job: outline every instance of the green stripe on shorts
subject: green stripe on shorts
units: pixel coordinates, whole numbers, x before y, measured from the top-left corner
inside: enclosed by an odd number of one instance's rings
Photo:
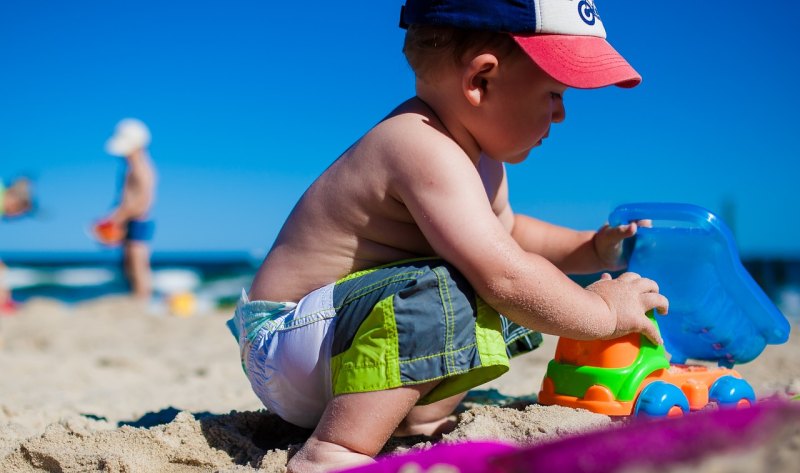
[[[332,386],[334,395],[349,393],[383,390],[402,386],[399,368],[398,341],[393,309],[393,296],[389,296],[378,303],[360,325],[354,337],[358,341],[347,350],[331,359]]]
[[[451,265],[441,260],[427,258],[398,263],[356,273],[339,281],[334,288],[333,300],[336,311],[331,359],[332,389],[333,395],[389,389],[441,380],[439,384],[418,403],[425,404],[437,401],[468,390],[497,377],[508,370],[507,321],[477,296],[464,277]],[[514,337],[520,337],[523,333],[539,335],[534,332],[515,326]]]

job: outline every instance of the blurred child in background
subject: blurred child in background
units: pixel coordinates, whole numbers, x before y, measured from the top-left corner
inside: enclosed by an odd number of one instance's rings
[[[133,296],[141,300],[148,300],[152,293],[152,281],[149,244],[154,233],[154,223],[148,215],[154,202],[156,175],[147,149],[150,143],[150,133],[146,125],[139,120],[128,118],[119,122],[112,137],[106,143],[105,148],[108,153],[125,159],[125,169],[118,202],[111,212],[95,228],[97,233],[112,234],[123,246],[123,266]]]
[[[32,187],[28,178],[18,178],[6,188],[3,181],[0,179],[0,218],[6,220],[12,218],[24,216],[33,210]],[[5,312],[13,310],[13,302],[6,281],[7,268],[0,260],[0,312]]]

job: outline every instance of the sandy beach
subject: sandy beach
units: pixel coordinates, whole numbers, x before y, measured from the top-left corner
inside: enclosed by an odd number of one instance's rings
[[[47,299],[32,299],[15,314],[0,319],[0,472],[52,471],[167,472],[236,471],[284,472],[287,456],[310,433],[292,426],[265,411],[252,393],[238,363],[237,347],[224,325],[228,312],[211,312],[187,318],[151,314],[126,298],[104,298],[71,306]],[[511,372],[481,388],[496,402],[465,404],[459,413],[457,429],[443,438],[445,442],[483,439],[508,441],[528,446],[619,424],[608,417],[574,409],[541,406],[525,401],[538,390],[546,364],[553,355],[556,339],[549,337],[538,351],[513,360]],[[800,429],[795,425],[779,429],[744,450],[723,455],[712,451],[690,464],[664,465],[663,471],[795,471],[800,461]],[[768,347],[758,360],[736,368],[752,384],[760,398],[793,396],[800,393],[800,343],[795,326],[788,344]],[[390,453],[431,446],[433,439],[417,438],[390,442],[384,452]]]

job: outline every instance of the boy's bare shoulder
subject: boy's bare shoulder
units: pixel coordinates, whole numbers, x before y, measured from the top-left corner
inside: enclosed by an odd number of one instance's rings
[[[376,155],[385,159],[383,164],[395,171],[403,170],[424,172],[427,167],[419,165],[429,164],[432,156],[451,156],[455,159],[467,158],[465,153],[451,137],[434,112],[418,99],[413,99],[402,104],[361,139],[358,146],[375,151]]]

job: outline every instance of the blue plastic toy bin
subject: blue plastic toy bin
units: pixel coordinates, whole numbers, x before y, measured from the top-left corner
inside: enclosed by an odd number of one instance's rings
[[[668,316],[658,316],[659,326],[672,363],[684,363],[688,359],[715,361],[720,365],[728,367],[753,360],[762,352],[766,344],[778,344],[787,341],[790,328],[787,320],[743,267],[731,232],[723,222],[708,210],[694,205],[669,203],[638,203],[619,206],[609,216],[610,225],[619,225],[642,219],[652,219],[653,227],[639,227],[630,247],[628,270],[655,280],[670,303]]]

